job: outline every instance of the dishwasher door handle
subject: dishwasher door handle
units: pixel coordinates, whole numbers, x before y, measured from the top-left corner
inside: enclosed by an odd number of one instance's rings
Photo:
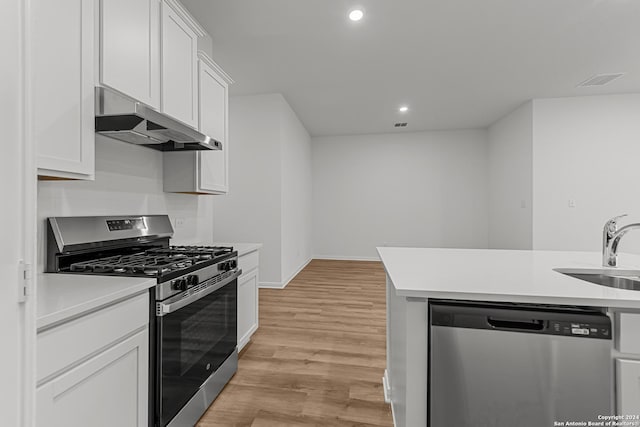
[[[487,319],[488,324],[495,328],[495,329],[508,330],[512,329],[517,330],[523,330],[542,331],[545,327],[545,321],[537,319],[525,320],[527,319],[517,319],[519,320],[499,318],[489,316]]]

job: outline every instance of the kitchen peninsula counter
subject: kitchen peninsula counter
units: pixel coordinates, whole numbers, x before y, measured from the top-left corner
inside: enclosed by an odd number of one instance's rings
[[[397,296],[413,297],[558,304],[635,308],[640,308],[640,292],[597,285],[556,272],[553,268],[601,268],[601,254],[596,252],[531,251],[521,250],[407,248],[379,247],[378,252]],[[640,271],[640,255],[619,254],[620,269]]]
[[[565,275],[553,270],[557,268],[600,269],[602,255],[598,252],[570,252],[548,251],[378,247],[378,251],[387,275],[387,367],[383,380],[386,401],[391,402],[395,427],[426,426],[428,418],[428,362],[429,332],[428,301],[432,299],[589,306],[640,313],[640,291],[612,288],[591,283]],[[619,269],[640,271],[640,255],[619,254]]]

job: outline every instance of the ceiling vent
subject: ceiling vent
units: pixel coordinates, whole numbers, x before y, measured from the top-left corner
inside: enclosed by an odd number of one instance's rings
[[[394,126],[394,127],[398,128],[399,127],[406,127],[407,125],[407,123],[405,122],[400,123],[399,121],[399,123],[395,123]]]
[[[601,74],[593,76],[578,85],[580,87],[584,87],[601,86],[605,85],[618,78],[624,75],[626,73],[613,73],[611,74]]]

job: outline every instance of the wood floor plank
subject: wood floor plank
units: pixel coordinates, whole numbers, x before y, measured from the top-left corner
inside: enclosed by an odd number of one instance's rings
[[[390,427],[392,423],[390,407],[384,401],[381,379],[386,365],[385,274],[380,262],[313,260],[291,282],[285,289],[259,289],[260,327],[240,356],[238,371],[213,404],[198,422],[197,427],[239,426],[256,427],[322,426],[331,427],[363,426]]]

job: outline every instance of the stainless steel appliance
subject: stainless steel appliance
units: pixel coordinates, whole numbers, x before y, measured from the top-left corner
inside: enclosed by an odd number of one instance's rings
[[[96,87],[96,107],[95,132],[114,139],[163,151],[222,150],[221,143],[189,126],[140,102],[123,95],[116,91],[105,87]]]
[[[430,379],[429,402],[430,426],[487,427],[530,427],[553,426],[555,422],[579,422],[598,421],[598,415],[610,414],[613,406],[613,387],[611,349],[611,323],[608,317],[596,309],[572,307],[502,304],[479,304],[449,301],[435,301],[430,303],[430,349],[429,372]]]
[[[237,278],[241,273],[237,264],[237,253],[230,247],[186,246],[169,246],[169,239],[174,233],[167,215],[87,217],[56,217],[48,219],[47,268],[49,272],[76,274],[154,277],[158,284],[150,290],[150,371],[150,425],[156,427],[180,427],[193,426],[237,370]]]

